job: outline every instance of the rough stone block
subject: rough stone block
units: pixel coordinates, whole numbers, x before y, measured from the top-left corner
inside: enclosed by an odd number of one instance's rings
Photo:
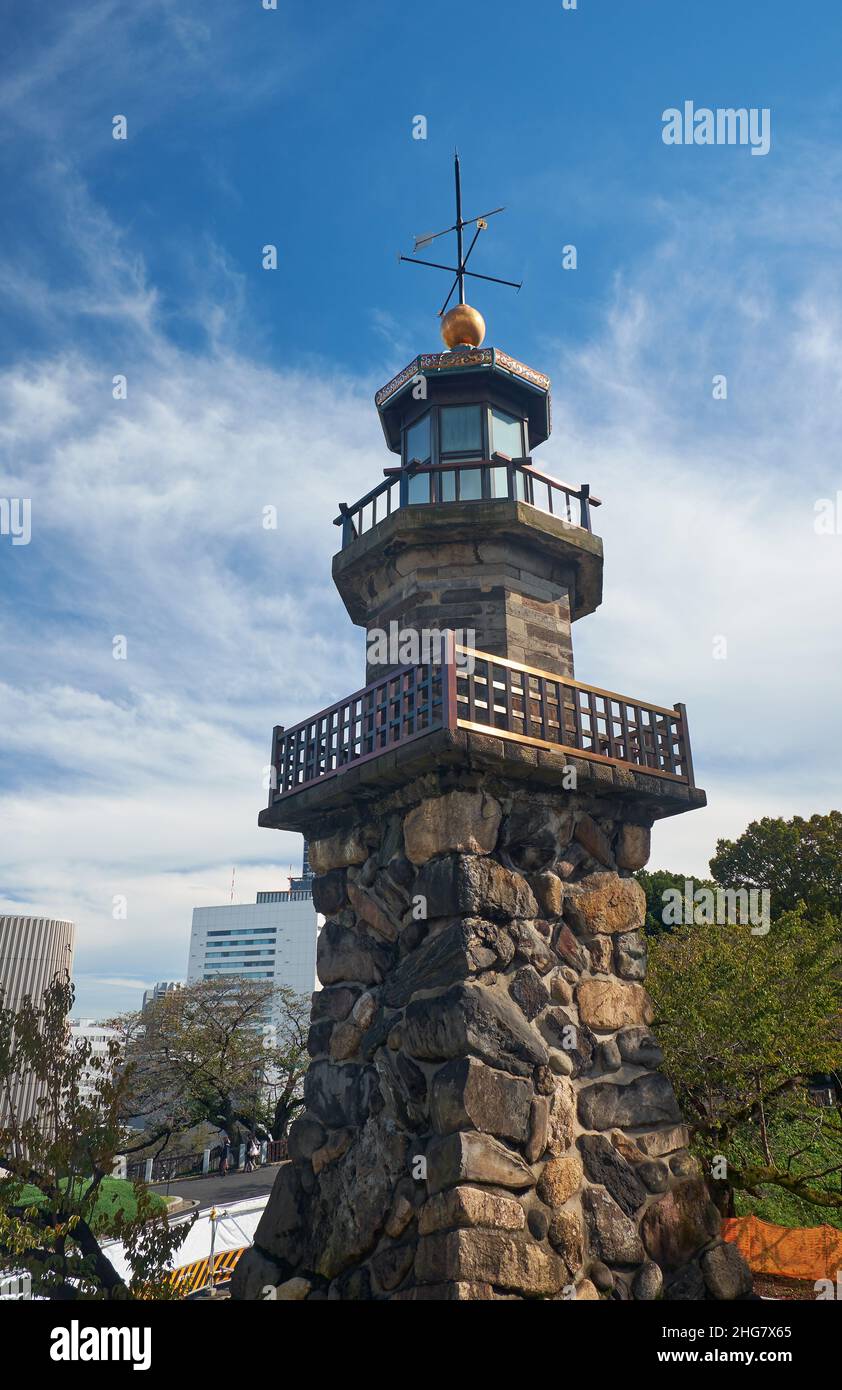
[[[735,1245],[724,1242],[703,1256],[700,1263],[705,1283],[709,1292],[714,1298],[722,1300],[733,1300],[741,1298],[752,1292],[753,1284],[751,1272],[742,1254]]]
[[[640,930],[614,937],[615,949],[615,967],[618,975],[627,980],[641,981],[645,978],[647,965],[647,947],[645,935]]]
[[[645,1254],[637,1228],[633,1221],[626,1216],[605,1190],[599,1187],[586,1188],[583,1194],[583,1203],[590,1236],[590,1246],[592,1253],[609,1265],[634,1265],[644,1260]]]
[[[410,1055],[425,1060],[447,1060],[469,1053],[499,1069],[523,1076],[530,1074],[533,1067],[548,1062],[547,1052],[540,1039],[508,997],[486,987],[471,984],[455,986],[439,996],[413,1001],[406,1010],[403,1028],[403,1044]]]
[[[530,1110],[529,1133],[527,1144],[525,1150],[525,1156],[527,1163],[532,1164],[538,1161],[546,1150],[549,1136],[549,1121],[550,1111],[548,1098],[541,1096],[536,1096],[532,1101]]]
[[[534,873],[550,868],[570,840],[573,822],[572,814],[540,799],[516,802],[503,824],[500,839],[500,850],[506,860],[519,870]]]
[[[310,839],[308,849],[310,866],[315,875],[322,875],[334,870],[364,863],[368,856],[369,851],[364,841],[361,828],[356,826],[353,830],[340,832],[325,839]]]
[[[661,1065],[663,1058],[663,1053],[656,1039],[645,1027],[629,1027],[619,1033],[616,1040],[620,1055],[625,1062],[654,1069]]]
[[[593,972],[603,974],[611,974],[613,966],[613,943],[610,937],[602,935],[596,935],[588,944],[588,948],[591,958],[591,968]]]
[[[420,1212],[418,1229],[421,1236],[447,1229],[467,1227],[488,1227],[500,1230],[522,1230],[526,1220],[524,1210],[519,1201],[484,1189],[467,1186],[457,1186],[429,1198]]]
[[[280,1164],[270,1195],[255,1232],[254,1243],[264,1253],[279,1260],[295,1263],[301,1252],[301,1234],[306,1206],[306,1202],[295,1167],[291,1162]]]
[[[369,1076],[373,1076],[376,1085],[376,1074],[366,1072],[360,1065],[352,1063],[338,1064],[325,1061],[312,1063],[304,1077],[304,1096],[307,1109],[328,1128],[339,1128],[356,1125],[364,1118],[370,1086]]]
[[[231,1295],[233,1299],[259,1301],[264,1297],[263,1290],[268,1287],[277,1287],[283,1280],[287,1266],[272,1259],[255,1245],[244,1251],[237,1263],[233,1272],[231,1282]]]
[[[525,879],[493,860],[482,856],[452,855],[425,863],[416,878],[414,894],[426,898],[428,918],[459,916],[499,919],[526,918],[534,919],[538,914],[537,903]]]
[[[431,1195],[462,1183],[486,1183],[513,1189],[523,1189],[534,1185],[534,1175],[521,1157],[490,1136],[472,1131],[464,1131],[431,1141],[427,1154],[427,1174],[428,1190]]]
[[[591,816],[582,813],[577,820],[575,832],[575,837],[592,857],[605,866],[613,867],[614,861],[608,837],[598,824]]]
[[[682,1124],[678,1124],[637,1137],[635,1142],[642,1151],[651,1157],[659,1157],[686,1147],[689,1142],[689,1130]]]
[[[313,903],[316,911],[330,917],[340,912],[347,906],[346,879],[345,872],[339,868],[328,873],[314,878],[312,886]]]
[[[632,1290],[635,1300],[642,1301],[654,1301],[660,1298],[663,1288],[663,1275],[657,1264],[651,1262],[647,1262],[642,1265],[635,1275],[632,1284]]]
[[[418,990],[428,991],[455,983],[475,973],[508,963],[514,953],[514,947],[505,929],[498,924],[482,920],[459,918],[429,937],[414,951],[405,957],[385,982],[382,994],[383,1003],[390,1008],[402,1008]]]
[[[566,1151],[572,1144],[576,1126],[576,1108],[571,1083],[564,1078],[556,1080],[549,1101],[549,1120],[547,1140],[547,1148],[551,1154],[557,1155]]]
[[[706,1226],[706,1211],[709,1201],[705,1182],[699,1178],[681,1184],[647,1209],[641,1224],[641,1234],[649,1257],[665,1270],[674,1270],[689,1261],[711,1239]]]
[[[572,1016],[559,1007],[554,1007],[545,1011],[540,1020],[540,1027],[552,1046],[558,1049],[569,1058],[571,1064],[570,1073],[575,1079],[588,1072],[593,1064],[597,1046],[595,1038],[586,1024],[575,1022]]]
[[[534,1019],[550,1001],[550,995],[534,968],[529,965],[516,972],[509,984],[509,993],[529,1021]]]
[[[364,985],[379,984],[385,977],[394,958],[393,953],[386,944],[344,928],[335,923],[327,922],[319,934],[317,946],[317,971],[320,982],[325,986],[350,981]]]
[[[311,1292],[313,1285],[310,1281],[302,1277],[294,1277],[277,1286],[275,1294],[275,1301],[304,1301]]]
[[[537,1184],[536,1191],[539,1198],[550,1208],[559,1208],[579,1189],[582,1179],[582,1163],[574,1151],[562,1156],[552,1157],[545,1165]]]
[[[412,863],[420,865],[437,855],[454,851],[477,854],[488,854],[495,848],[502,815],[499,802],[484,791],[454,791],[440,797],[426,800],[409,812],[404,822],[404,833],[407,856]]]
[[[646,1190],[633,1169],[604,1136],[586,1135],[580,1138],[579,1145],[583,1158],[585,1171],[592,1184],[603,1185],[627,1216],[633,1216],[646,1200]]]
[[[315,1151],[325,1142],[326,1130],[316,1117],[305,1112],[294,1120],[290,1127],[288,1138],[288,1151],[290,1159],[294,1162],[307,1162]]]
[[[441,1068],[434,1076],[431,1087],[431,1119],[437,1134],[448,1134],[460,1129],[473,1129],[521,1143],[528,1139],[532,1089],[531,1083],[492,1068],[475,1058],[456,1058]]]
[[[598,933],[614,934],[635,931],[642,927],[645,919],[646,900],[643,888],[632,878],[623,878],[611,873],[593,874],[577,886],[579,891],[574,893],[570,888],[565,899],[564,912],[575,928],[590,935]]]
[[[630,1024],[651,1023],[654,1013],[649,997],[641,985],[633,983],[622,983],[609,979],[582,980],[577,989],[576,994],[580,1018],[588,1026],[610,1032]]]
[[[579,1118],[584,1128],[592,1130],[606,1130],[616,1127],[638,1127],[680,1121],[680,1113],[671,1084],[665,1076],[656,1073],[641,1076],[627,1085],[617,1085],[613,1083],[596,1083],[579,1092],[578,1103]]]
[[[580,1216],[577,1212],[570,1210],[558,1210],[553,1215],[549,1226],[548,1237],[550,1243],[564,1263],[571,1278],[578,1271],[582,1264],[584,1253],[584,1233]]]
[[[415,1255],[415,1242],[391,1246],[380,1251],[372,1258],[371,1265],[374,1276],[381,1289],[388,1292],[397,1288],[411,1270]]]
[[[400,928],[400,913],[390,913],[382,902],[378,901],[373,889],[368,889],[349,881],[347,887],[348,898],[359,921],[386,941],[391,942],[396,941]]]
[[[528,875],[528,883],[536,899],[540,911],[545,918],[555,918],[561,915],[564,898],[564,884],[560,877],[549,869]]]
[[[626,823],[621,828],[617,836],[616,861],[619,868],[632,871],[642,869],[648,861],[651,853],[651,833],[648,827]]]
[[[559,1291],[567,1276],[565,1266],[558,1256],[531,1241],[527,1237],[477,1229],[465,1229],[427,1236],[420,1239],[416,1264],[416,1276],[421,1283],[437,1283],[445,1281],[461,1281],[485,1283],[505,1289],[532,1295],[548,1295]]]

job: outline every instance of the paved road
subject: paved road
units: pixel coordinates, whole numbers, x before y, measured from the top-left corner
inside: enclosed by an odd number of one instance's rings
[[[163,1183],[153,1185],[151,1190],[162,1195],[178,1196],[185,1199],[198,1200],[201,1210],[226,1202],[237,1201],[267,1193],[271,1190],[278,1168],[277,1164],[258,1169],[251,1173],[232,1172],[226,1177],[213,1176],[182,1179],[169,1184]]]

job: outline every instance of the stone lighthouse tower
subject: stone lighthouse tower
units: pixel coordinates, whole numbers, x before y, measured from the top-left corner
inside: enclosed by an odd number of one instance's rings
[[[274,784],[259,823],[307,836],[317,909],[326,917],[317,945],[320,989],[313,997],[305,1102],[251,1249],[240,1259],[233,1296],[358,1300],[411,1300],[735,1298],[750,1292],[749,1275],[736,1248],[725,1245],[654,1037],[645,979],[644,894],[632,874],[647,862],[652,823],[705,804],[694,782],[685,710],[586,685],[574,675],[572,625],[602,601],[602,545],[591,529],[597,497],[545,474],[533,456],[551,432],[548,377],[484,342],[483,318],[464,301],[468,257],[487,218],[463,220],[457,164],[457,266],[458,303],[442,319],[446,351],[422,354],[375,395],[391,461],[370,493],[340,510],[341,542],[332,570],[351,620],[367,630],[367,667],[362,688],[295,727],[274,729]],[[467,255],[462,234],[475,228]]]

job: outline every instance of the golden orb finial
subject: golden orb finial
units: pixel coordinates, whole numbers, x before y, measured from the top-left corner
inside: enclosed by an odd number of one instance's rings
[[[441,335],[448,349],[464,346],[478,348],[482,343],[485,335],[486,325],[483,316],[474,308],[466,304],[458,304],[444,315],[441,324]]]

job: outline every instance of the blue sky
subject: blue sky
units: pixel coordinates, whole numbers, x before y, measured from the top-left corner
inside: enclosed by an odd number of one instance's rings
[[[14,548],[0,535],[0,728],[0,909],[47,911],[77,920],[78,1011],[98,1014],[137,1002],[143,983],[184,975],[191,907],[227,900],[233,863],[241,899],[282,881],[301,842],[255,828],[271,724],[293,722],[360,684],[363,648],[329,582],[336,502],[368,491],[387,462],[371,397],[415,352],[435,349],[446,276],[396,264],[416,233],[448,225],[452,207],[452,147],[460,146],[468,213],[506,204],[475,254],[477,270],[525,281],[521,294],[488,285],[473,293],[488,322],[488,340],[552,375],[556,432],[541,454],[544,467],[603,496],[606,603],[575,630],[579,677],[659,702],[686,701],[708,810],[658,827],[653,862],[703,874],[716,840],[760,814],[806,814],[838,804],[839,612],[842,535],[815,534],[815,503],[840,491],[842,17],[838,5],[608,0],[484,6],[262,6],[259,0],[78,0],[73,6],[25,7],[0,2],[6,43],[0,90],[3,214],[0,230],[0,496],[32,498],[32,543]],[[743,147],[665,147],[661,113],[690,99],[698,106],[769,107],[773,146],[764,158]],[[262,531],[264,505],[279,506],[278,532]],[[278,271],[260,268],[264,244],[278,245]],[[127,374],[128,400],[111,400],[113,374]],[[712,399],[713,375],[728,375],[728,401]],[[580,268],[562,270],[562,247],[576,244]],[[112,140],[114,115],[127,116],[128,140]],[[127,637],[128,660],[112,659],[113,636]],[[128,898],[127,920],[112,919],[115,894]],[[427,140],[412,139],[414,116],[427,117]],[[711,653],[725,635],[727,660]]]

